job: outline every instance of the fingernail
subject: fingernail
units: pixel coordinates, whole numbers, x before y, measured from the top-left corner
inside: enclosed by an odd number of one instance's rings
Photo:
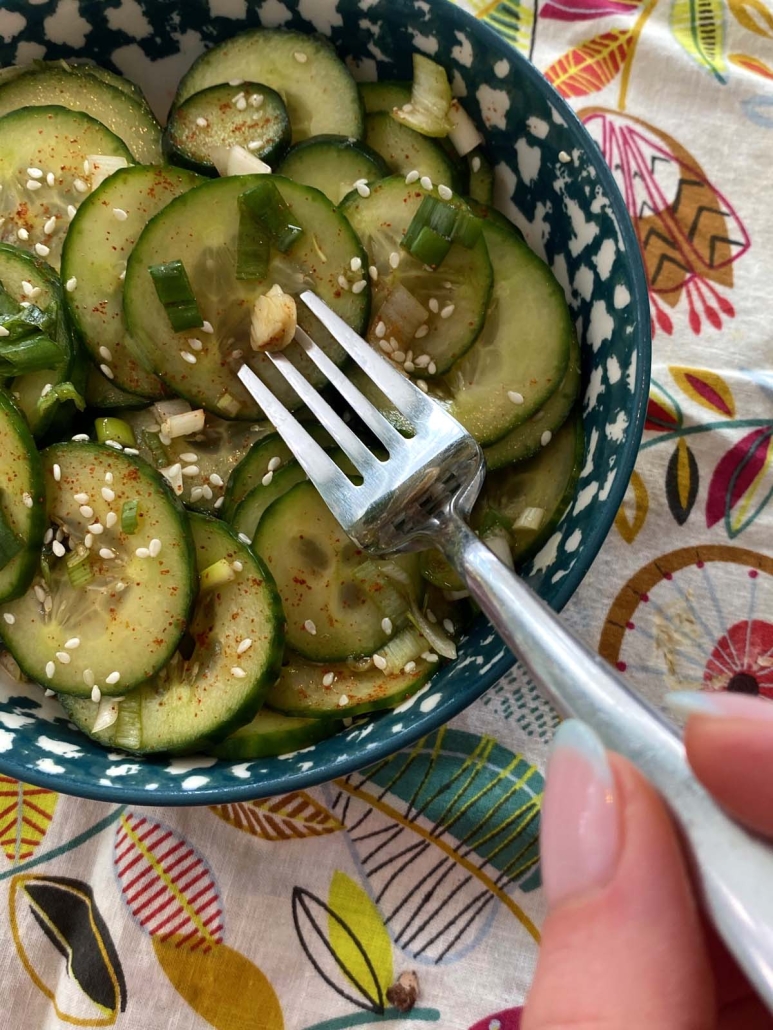
[[[561,725],[555,737],[548,767],[540,833],[543,883],[549,908],[588,892],[603,887],[613,875],[619,857],[621,838],[619,803],[613,774],[601,741],[588,726],[578,720],[568,720]]]
[[[687,716],[695,714],[717,717],[773,721],[773,703],[766,698],[722,691],[677,691],[665,694],[665,701],[670,708],[679,714]]]

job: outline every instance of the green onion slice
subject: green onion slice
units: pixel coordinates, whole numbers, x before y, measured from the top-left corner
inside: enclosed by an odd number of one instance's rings
[[[290,207],[282,197],[278,189],[268,176],[239,196],[240,209],[242,213],[246,212],[258,222],[263,224],[270,234],[272,242],[281,252],[285,253],[303,233],[303,229],[298,225]]]
[[[79,544],[73,552],[66,559],[67,574],[71,585],[75,588],[84,588],[93,578],[93,573],[90,558],[90,552],[83,544]]]
[[[242,195],[239,199],[239,222],[237,242],[236,271],[236,279],[247,279],[264,280],[269,273],[271,234],[264,222],[252,214]]]
[[[124,420],[112,417],[100,417],[95,420],[95,429],[98,442],[103,443],[110,441],[134,448],[136,444],[134,433],[131,426]]]
[[[182,261],[176,259],[168,262],[149,266],[148,271],[152,278],[157,295],[165,310],[174,331],[179,332],[187,329],[200,327],[205,323],[199,308],[186,271]]]
[[[135,499],[124,501],[122,506],[121,517],[121,530],[128,535],[133,535],[138,530],[138,501]]]

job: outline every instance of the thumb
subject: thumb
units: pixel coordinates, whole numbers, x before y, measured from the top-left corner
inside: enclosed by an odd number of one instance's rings
[[[534,983],[526,1005],[524,1030],[618,1030],[703,1030],[715,1024],[714,988],[697,908],[693,898],[684,859],[672,824],[657,794],[627,761],[605,752],[600,741],[585,724],[570,719],[559,728],[550,761],[542,817],[541,840],[543,878],[549,909]]]

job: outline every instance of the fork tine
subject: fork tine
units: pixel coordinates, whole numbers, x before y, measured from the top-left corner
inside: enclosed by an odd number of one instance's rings
[[[323,493],[332,509],[338,501],[350,498],[354,489],[349,479],[288,409],[279,401],[269,389],[248,366],[244,365],[238,370],[238,376],[247,390],[259,405],[295,456],[313,484]],[[333,511],[334,515],[342,522],[343,512]]]
[[[385,445],[392,455],[402,446],[406,440],[369,400],[352,384],[348,378],[300,326],[296,330],[295,339],[328,380],[338,391],[368,427]]]
[[[308,307],[363,370],[407,418],[415,424],[431,416],[435,409],[433,402],[406,377],[401,374],[316,295],[311,291],[305,291],[299,295]]]

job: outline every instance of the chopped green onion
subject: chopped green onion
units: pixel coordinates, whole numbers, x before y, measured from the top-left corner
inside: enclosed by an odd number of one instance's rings
[[[297,223],[289,206],[282,197],[275,183],[267,177],[239,196],[240,213],[248,213],[250,217],[263,225],[268,231],[275,246],[282,252],[286,252],[303,233],[303,229]]]
[[[427,640],[410,626],[397,634],[379,649],[379,652],[386,661],[386,667],[383,671],[385,676],[398,674],[409,661],[418,661],[423,652],[427,651]]]
[[[413,244],[422,228],[429,225],[431,215],[436,205],[440,203],[435,197],[426,194],[423,198],[418,208],[414,214],[402,240],[402,246],[410,252]]]
[[[145,449],[149,451],[154,465],[158,468],[166,467],[169,463],[169,456],[164,446],[161,442],[158,433],[154,433],[147,430],[142,430],[142,444]]]
[[[446,72],[440,65],[423,55],[413,53],[413,79],[410,103],[393,109],[391,113],[393,118],[424,135],[435,137],[447,136],[452,127],[449,114],[453,96]]]
[[[354,571],[354,578],[366,592],[382,614],[396,624],[404,622],[410,606],[406,594],[408,588],[400,589],[390,577],[380,567],[381,563],[368,559]]]
[[[110,417],[101,417],[96,419],[94,423],[98,442],[103,443],[107,441],[112,441],[132,448],[136,447],[136,440],[132,428],[128,423],[121,419]]]
[[[118,717],[111,743],[115,747],[130,751],[139,749],[142,744],[142,707],[141,698],[138,691],[131,691],[127,696],[120,699]]]
[[[454,230],[457,219],[457,210],[452,204],[438,200],[433,197],[428,199],[433,200],[433,206],[429,216],[428,227],[449,241],[453,239]]]
[[[37,403],[38,412],[42,414],[60,403],[71,401],[79,411],[84,411],[86,406],[86,401],[80,393],[72,383],[68,381],[53,386],[44,396],[41,396]]]
[[[451,244],[457,242],[469,249],[473,247],[480,236],[482,229],[482,220],[475,216],[466,204],[458,198],[451,202],[442,201],[433,196],[428,195],[423,198],[409,225],[402,242],[402,246],[423,263],[436,266],[440,264],[445,257]],[[439,239],[445,240],[448,245],[444,251]]]
[[[239,221],[237,241],[236,278],[241,280],[248,279],[261,280],[267,278],[270,260],[271,233],[263,222],[251,212],[242,195],[239,199]]]
[[[121,530],[128,535],[133,535],[138,530],[138,501],[135,499],[124,501],[122,506],[121,517]]]
[[[83,544],[79,544],[76,548],[74,552],[67,557],[66,561],[67,573],[69,581],[72,587],[79,588],[85,587],[93,578],[93,573],[90,558],[90,552]]]
[[[225,585],[235,579],[236,574],[232,566],[226,558],[223,558],[203,570],[199,578],[199,587],[200,593],[204,593]]]
[[[18,538],[11,527],[8,521],[2,506],[0,506],[0,569],[4,569],[23,548],[23,544]]]
[[[452,234],[452,240],[469,249],[473,247],[481,236],[483,221],[475,215],[465,206],[457,209],[455,222]]]
[[[37,332],[24,335],[18,335],[14,340],[6,337],[0,338],[0,377],[12,377],[46,369],[56,369],[62,365],[64,358],[63,352],[59,345],[47,335]]]
[[[163,304],[172,327],[175,332],[203,326],[204,322],[183,263],[179,260],[173,260],[168,262],[149,266],[148,271],[152,278],[159,301]]]
[[[451,242],[428,226],[424,226],[420,231],[410,250],[411,254],[422,263],[436,268],[442,263],[451,247]]]

